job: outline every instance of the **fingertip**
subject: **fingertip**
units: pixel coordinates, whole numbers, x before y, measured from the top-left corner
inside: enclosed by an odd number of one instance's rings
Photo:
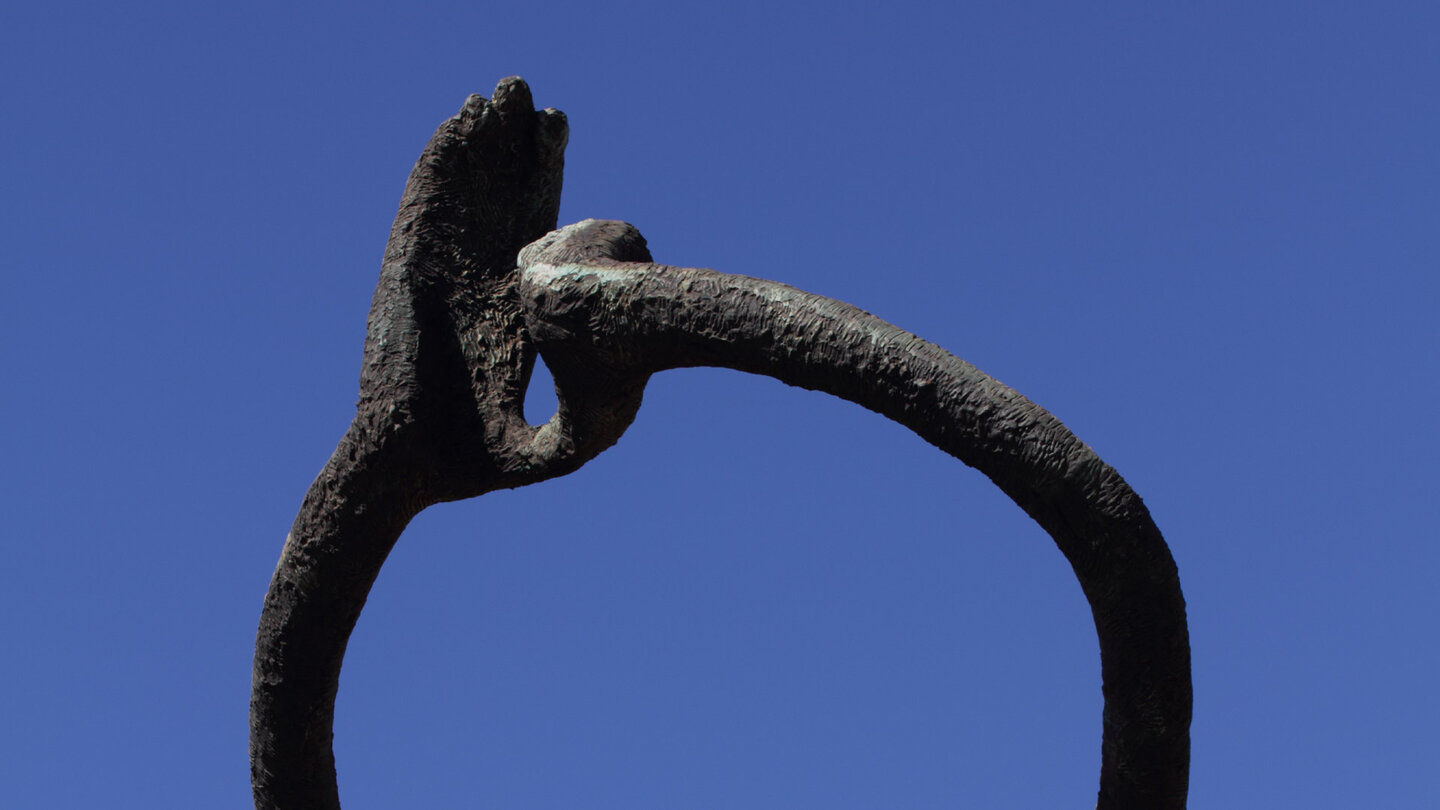
[[[463,105],[459,115],[464,116],[474,116],[478,115],[483,111],[489,100],[482,95],[478,94],[470,94]]]
[[[541,141],[553,148],[563,149],[568,143],[568,120],[564,113],[554,108],[546,108],[536,113],[538,134]]]
[[[526,113],[533,112],[534,108],[532,93],[527,83],[520,76],[512,76],[499,80],[492,96],[491,102],[502,115],[518,112]]]

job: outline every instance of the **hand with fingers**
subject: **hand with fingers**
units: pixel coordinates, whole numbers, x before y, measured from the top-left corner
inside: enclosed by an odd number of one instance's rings
[[[1105,702],[1099,808],[1184,808],[1189,769],[1190,657],[1184,600],[1173,558],[1146,507],[1124,479],[1052,415],[960,358],[850,305],[761,279],[653,264],[640,232],[626,223],[587,220],[554,232],[567,128],[562,114],[533,109],[528,86],[507,78],[489,100],[474,96],[434,134],[410,176],[387,248],[368,323],[359,405],[353,423],[305,497],[272,579],[260,623],[252,681],[251,762],[256,808],[339,809],[331,741],[335,695],[345,646],[380,567],[408,521],[424,507],[572,472],[616,441],[635,417],[647,378],[665,369],[706,364],[748,371],[850,400],[911,428],[930,443],[984,473],[1051,535],[1074,569],[1090,604],[1099,638]],[[522,402],[536,350],[554,373],[559,408],[548,424],[533,428],[522,419]]]

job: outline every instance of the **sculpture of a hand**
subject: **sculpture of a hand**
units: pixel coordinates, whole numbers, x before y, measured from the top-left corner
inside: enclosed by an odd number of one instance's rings
[[[1183,809],[1188,781],[1191,690],[1185,606],[1173,560],[1147,509],[1125,480],[1048,412],[952,354],[847,304],[755,278],[653,264],[639,231],[624,223],[589,220],[554,232],[567,127],[559,112],[533,110],[528,86],[507,78],[489,101],[475,96],[435,133],[410,176],[387,248],[368,324],[359,405],[350,428],[305,497],[266,595],[257,641],[251,701],[251,768],[257,809],[339,810],[330,732],[344,648],[379,569],[409,520],[427,505],[535,482],[572,471],[614,443],[635,417],[649,375],[680,366],[713,365],[745,370],[848,399],[910,427],[940,449],[983,472],[1050,533],[1073,567],[1092,609],[1100,643],[1105,705],[1099,808]],[[547,424],[534,428],[522,420],[522,399],[537,349],[555,376],[559,409]]]

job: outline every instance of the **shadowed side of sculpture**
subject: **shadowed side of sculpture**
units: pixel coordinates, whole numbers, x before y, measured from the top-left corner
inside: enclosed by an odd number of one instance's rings
[[[1070,561],[1091,605],[1100,641],[1105,702],[1099,808],[1184,808],[1187,788],[1191,694],[1185,607],[1173,561],[1145,506],[1120,476],[1046,411],[946,351],[846,304],[757,279],[653,264],[640,232],[625,223],[589,220],[553,233],[566,137],[565,117],[552,110],[535,111],[525,83],[507,78],[489,101],[475,96],[434,134],[411,175],[390,237],[370,316],[356,418],[304,500],[273,577],[260,622],[252,686],[251,761],[256,808],[339,808],[331,741],[334,702],[345,645],[384,559],[410,519],[427,505],[532,483],[572,471],[614,443],[635,417],[649,375],[673,367],[705,365],[735,368],[841,396],[900,422],[943,450],[985,473],[1049,532]],[[537,349],[554,375],[559,408],[548,424],[533,428],[521,418],[523,397]]]
[[[528,86],[518,79],[501,80],[490,100],[475,95],[434,133],[410,175],[386,249],[369,319],[356,415],[334,453],[307,492],[272,579],[260,621],[252,679],[250,751],[256,807],[339,808],[331,740],[335,696],[344,648],[382,563],[407,522],[427,505],[523,484],[578,465],[574,444],[553,441],[522,420],[522,397],[534,362],[515,294],[515,255],[522,246],[555,227],[568,129],[564,116],[553,110],[535,111]]]

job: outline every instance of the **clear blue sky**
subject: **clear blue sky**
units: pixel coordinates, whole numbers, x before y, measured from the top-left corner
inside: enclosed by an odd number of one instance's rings
[[[616,217],[639,225],[658,260],[777,279],[856,304],[959,354],[1051,410],[1123,473],[1150,505],[1177,558],[1190,609],[1196,697],[1192,808],[1440,807],[1437,496],[1440,270],[1440,5],[1418,2],[1006,3],[10,3],[0,16],[0,342],[5,346],[0,414],[1,803],[10,808],[247,808],[246,718],[253,636],[266,584],[303,492],[345,428],[355,399],[364,322],[385,238],[407,171],[436,124],[505,75],[525,75],[540,104],[564,109],[572,125],[562,221]],[[399,542],[352,640],[340,688],[336,746],[345,808],[782,808],[1093,807],[1101,731],[1098,647],[1081,591],[1049,539],[982,477],[881,418],[846,403],[733,372],[691,369],[654,378],[638,421],[619,445],[571,477],[425,512]]]

